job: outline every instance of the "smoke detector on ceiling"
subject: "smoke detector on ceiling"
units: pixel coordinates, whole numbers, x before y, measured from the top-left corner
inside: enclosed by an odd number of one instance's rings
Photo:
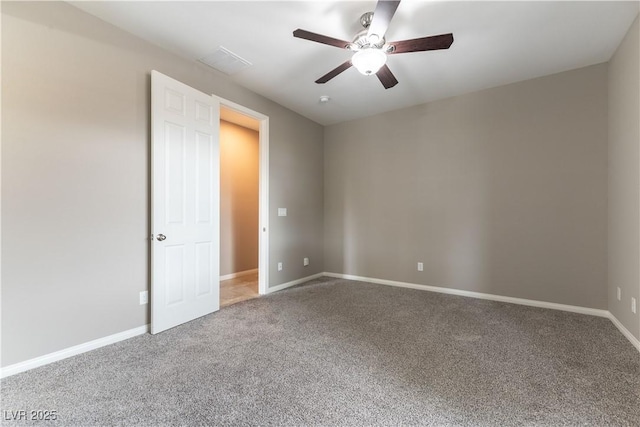
[[[217,70],[229,75],[236,73],[252,65],[251,63],[238,55],[221,46],[214,52],[197,60]]]

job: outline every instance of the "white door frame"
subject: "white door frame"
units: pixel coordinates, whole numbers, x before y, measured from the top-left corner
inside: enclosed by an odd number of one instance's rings
[[[221,106],[250,117],[260,122],[259,131],[259,263],[258,267],[259,275],[259,294],[263,295],[267,294],[269,274],[269,117],[265,115],[223,98],[216,95],[211,96],[219,102]]]

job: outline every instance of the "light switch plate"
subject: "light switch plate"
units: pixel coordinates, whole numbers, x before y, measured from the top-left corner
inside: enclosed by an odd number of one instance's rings
[[[287,215],[287,208],[278,208],[278,216],[282,217],[286,217]]]

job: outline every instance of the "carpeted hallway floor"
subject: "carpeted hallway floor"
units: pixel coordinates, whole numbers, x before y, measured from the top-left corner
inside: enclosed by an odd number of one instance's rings
[[[32,422],[38,425],[90,426],[95,425],[439,425],[475,426],[566,425],[623,426],[640,425],[640,355],[608,319],[461,297],[336,279],[322,278],[301,286],[227,307],[218,312],[155,336],[145,335],[2,380],[2,410],[57,410],[57,422]]]

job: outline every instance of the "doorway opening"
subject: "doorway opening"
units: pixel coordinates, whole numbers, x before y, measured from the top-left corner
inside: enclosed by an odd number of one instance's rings
[[[268,139],[266,134],[268,127],[268,118],[220,98],[220,307],[228,306],[266,293],[267,283],[266,255],[268,247],[266,243],[267,219],[266,192]]]

